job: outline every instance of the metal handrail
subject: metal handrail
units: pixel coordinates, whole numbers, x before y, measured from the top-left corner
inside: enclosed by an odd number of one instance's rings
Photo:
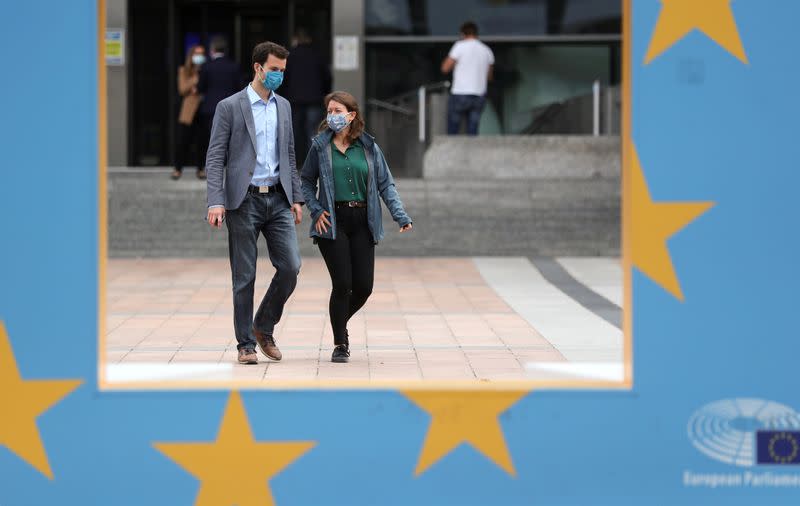
[[[431,83],[427,85],[423,85],[418,88],[418,140],[423,143],[427,141],[426,124],[427,98],[426,96],[429,91],[437,91],[441,89],[449,89],[451,83],[448,81],[440,81],[442,82]]]
[[[599,80],[595,80],[592,85],[593,105],[593,136],[598,137],[600,134],[600,96],[601,86]]]
[[[434,91],[440,89],[449,89],[451,85],[451,83],[448,79],[443,81],[437,82],[424,85],[426,87],[427,91]]]
[[[416,97],[418,94],[419,87],[413,89],[393,96],[385,99],[368,99],[371,100],[379,100],[385,103],[394,103],[403,102]],[[446,89],[450,87],[451,82],[446,80],[444,81],[435,82],[422,85],[427,91],[437,91],[441,89]]]
[[[589,133],[594,136],[603,135],[604,130],[608,135],[612,130],[612,110],[615,104],[619,106],[620,100],[613,98],[612,92],[620,88],[616,86],[602,86],[600,80],[596,80],[591,84],[591,92],[573,96],[546,104],[540,105],[527,111],[533,118],[530,124],[522,130],[523,134],[536,134],[545,126],[556,118],[575,100],[588,98],[590,102],[590,118]],[[605,94],[605,106],[603,106],[603,94]],[[605,118],[605,125],[600,124]]]
[[[400,106],[398,106],[389,102],[377,99],[368,99],[367,101],[368,105],[370,105],[388,110],[410,116],[414,116],[414,111]]]
[[[418,120],[418,140],[424,143],[427,139],[426,125],[427,119],[427,93],[432,92],[449,89],[451,82],[446,80],[421,85],[417,89],[402,93],[388,99],[383,100],[372,98],[367,100],[368,105],[399,113],[411,118],[416,114]],[[412,99],[416,94],[417,106],[417,112],[398,104],[407,102]]]

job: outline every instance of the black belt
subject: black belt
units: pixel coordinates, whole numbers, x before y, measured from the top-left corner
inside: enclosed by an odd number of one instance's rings
[[[367,208],[367,203],[363,201],[338,201],[334,204],[336,208]]]
[[[259,186],[249,185],[247,192],[253,194],[266,194],[275,192],[279,191],[283,191],[282,185],[278,182],[276,185],[270,186]]]

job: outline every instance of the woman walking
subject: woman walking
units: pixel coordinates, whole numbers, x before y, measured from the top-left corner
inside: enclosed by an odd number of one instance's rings
[[[327,117],[320,127],[320,133],[314,138],[301,172],[302,188],[306,203],[312,215],[310,235],[318,246],[327,266],[332,282],[329,310],[335,346],[332,355],[332,362],[347,362],[350,357],[347,322],[365,303],[372,292],[374,276],[374,247],[383,237],[380,198],[384,201],[392,217],[400,225],[400,233],[412,230],[412,221],[405,211],[384,156],[373,137],[364,132],[364,120],[355,98],[347,92],[334,91],[324,98]]]
[[[202,133],[197,116],[197,111],[202,100],[202,96],[197,89],[200,68],[206,60],[204,47],[200,45],[194,45],[188,50],[185,62],[178,70],[178,91],[182,98],[178,121],[178,148],[176,152],[176,164],[171,176],[174,181],[181,177],[185,161],[192,145],[195,145],[195,153],[198,165],[197,174],[198,179],[205,179],[204,161],[205,155],[200,137]]]

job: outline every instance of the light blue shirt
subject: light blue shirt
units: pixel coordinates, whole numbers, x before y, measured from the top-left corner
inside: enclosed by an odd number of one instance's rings
[[[271,186],[279,183],[279,154],[277,138],[278,123],[277,102],[274,93],[270,91],[270,97],[266,103],[252,87],[248,84],[247,91],[250,101],[255,126],[256,148],[257,159],[251,182],[253,186]]]

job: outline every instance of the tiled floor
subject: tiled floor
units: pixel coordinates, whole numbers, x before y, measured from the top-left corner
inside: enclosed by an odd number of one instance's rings
[[[622,356],[622,333],[540,277],[535,267],[525,258],[377,258],[374,293],[366,305],[350,322],[351,360],[348,364],[331,364],[332,337],[326,309],[331,282],[321,258],[305,258],[296,291],[290,299],[274,335],[285,357],[280,363],[270,362],[261,355],[259,366],[236,365],[229,266],[226,259],[109,260],[108,319],[105,357],[109,381],[181,379],[308,380],[495,380],[581,376],[581,369],[570,371],[568,362],[619,366]],[[590,259],[584,259],[573,275],[588,273],[590,282],[621,298],[621,273],[608,265],[619,265],[612,259],[595,259],[599,268],[593,269]],[[263,294],[274,270],[266,260],[259,260],[257,302]]]

